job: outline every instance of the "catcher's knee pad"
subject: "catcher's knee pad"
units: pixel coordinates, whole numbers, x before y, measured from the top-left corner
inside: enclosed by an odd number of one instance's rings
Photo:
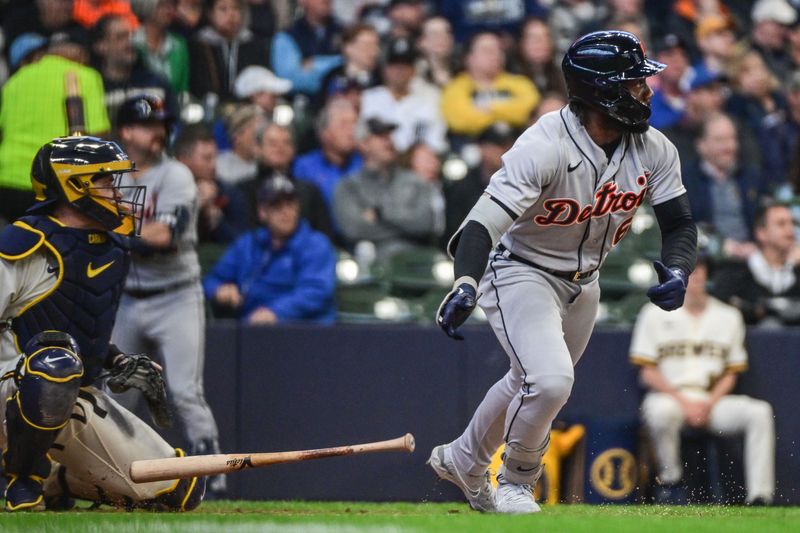
[[[193,510],[199,506],[205,494],[206,482],[206,477],[192,477],[192,478],[177,480],[176,484],[163,493],[156,496],[155,501],[159,507],[172,511],[189,511]],[[180,449],[176,449],[176,456],[181,457],[186,454]]]
[[[64,426],[69,419],[73,407],[77,399],[83,374],[83,365],[73,338],[64,332],[48,331],[34,336],[25,348],[25,354],[16,373],[18,389],[14,399],[23,421],[29,426],[42,430],[56,430]]]

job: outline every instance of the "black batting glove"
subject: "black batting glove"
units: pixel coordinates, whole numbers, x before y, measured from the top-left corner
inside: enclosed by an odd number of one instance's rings
[[[471,285],[467,283],[462,283],[445,297],[437,312],[437,323],[442,330],[450,337],[456,340],[463,340],[463,337],[457,330],[467,319],[476,306],[476,289]]]
[[[654,266],[659,280],[659,284],[650,288],[647,292],[648,297],[652,303],[667,311],[671,311],[679,308],[683,305],[687,282],[688,275],[682,270],[678,268],[669,268],[659,261],[655,261]]]

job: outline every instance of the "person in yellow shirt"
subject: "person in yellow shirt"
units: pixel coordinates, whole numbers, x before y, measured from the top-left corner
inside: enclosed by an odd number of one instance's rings
[[[539,102],[540,96],[532,81],[524,76],[511,74],[505,71],[505,55],[500,38],[494,33],[484,32],[476,35],[470,42],[465,60],[466,70],[454,78],[444,89],[442,96],[442,111],[451,134],[476,137],[495,122],[505,122],[515,127],[525,126],[529,116]]]
[[[82,95],[86,133],[100,136],[110,130],[105,101],[102,79],[97,71],[76,61],[88,61],[88,53],[81,43],[68,40],[51,41],[43,57],[21,67],[2,88],[0,111],[0,188],[0,219],[10,222],[23,215],[25,211],[34,201],[30,178],[31,162],[39,147],[53,138],[68,135],[68,128],[65,104],[65,73],[70,71],[76,74]]]

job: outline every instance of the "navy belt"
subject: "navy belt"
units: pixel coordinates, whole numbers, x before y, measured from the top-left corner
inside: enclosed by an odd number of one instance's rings
[[[188,280],[159,288],[147,289],[125,289],[124,292],[126,295],[136,299],[143,299],[158,296],[194,285],[198,280]]]
[[[498,250],[504,253],[504,256],[510,259],[532,267],[557,277],[573,282],[577,282],[584,281],[597,271],[597,269],[584,272],[574,271],[561,271],[545,267],[511,252],[500,242],[497,246]]]

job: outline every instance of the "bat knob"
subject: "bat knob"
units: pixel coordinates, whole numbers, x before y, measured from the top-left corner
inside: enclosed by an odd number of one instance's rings
[[[404,438],[404,445],[406,450],[410,453],[414,451],[415,449],[415,440],[414,436],[410,433],[407,433]]]

